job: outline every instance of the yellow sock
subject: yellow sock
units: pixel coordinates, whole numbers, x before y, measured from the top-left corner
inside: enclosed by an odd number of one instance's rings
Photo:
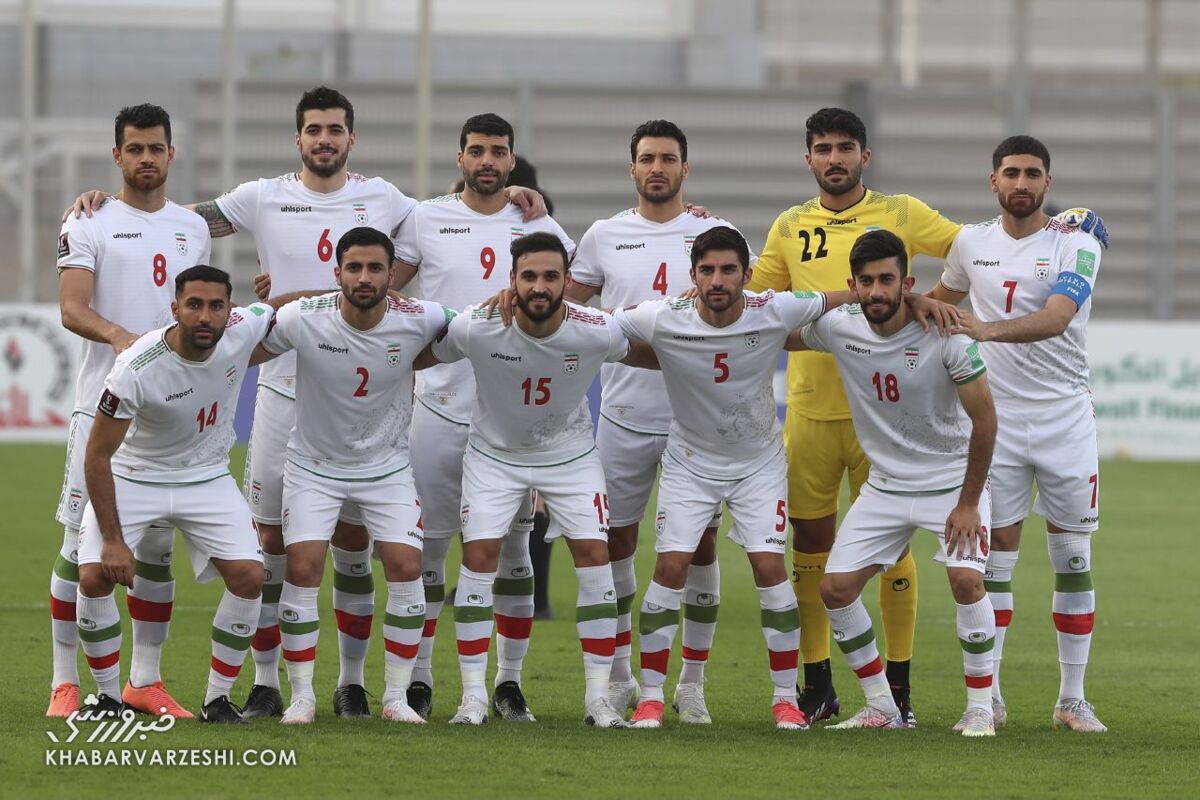
[[[879,585],[881,614],[886,642],[886,657],[888,661],[907,661],[912,660],[915,633],[918,599],[918,582],[915,560],[910,551],[894,566],[880,575]]]
[[[798,602],[801,625],[801,640],[800,644],[803,663],[813,663],[830,659],[830,624],[820,593],[820,584],[830,552],[812,554],[793,551],[793,587]]]

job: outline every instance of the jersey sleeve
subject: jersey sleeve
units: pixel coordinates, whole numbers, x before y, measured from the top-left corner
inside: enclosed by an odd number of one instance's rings
[[[432,353],[437,360],[443,363],[452,363],[468,357],[469,353],[469,344],[470,322],[476,307],[472,306],[453,318],[445,328],[445,333],[434,340],[432,344]]]
[[[278,355],[292,350],[296,345],[296,336],[300,322],[300,301],[294,301],[286,304],[274,313],[273,324],[262,340],[263,347],[270,352]]]
[[[962,226],[948,219],[916,197],[910,197],[909,208],[910,227],[907,238],[909,246],[916,252],[939,258],[945,258]]]
[[[119,357],[105,379],[104,385],[97,407],[97,411],[115,419],[123,420],[132,419],[141,405],[141,391],[135,373],[130,367],[131,358]]]
[[[567,252],[568,256],[568,264],[571,264],[577,253],[577,245],[570,237],[557,221],[547,215],[547,221],[553,233],[559,238]]]
[[[957,384],[961,385],[971,382],[986,372],[986,366],[980,352],[979,344],[965,335],[958,334],[942,339],[943,362],[951,379]]]
[[[207,227],[203,225],[199,227],[197,234],[200,244],[199,256],[197,264],[211,264],[211,236]]]
[[[395,250],[395,259],[415,267],[420,266],[422,259],[419,244],[418,233],[420,212],[416,209],[402,220],[392,238]]]
[[[101,253],[93,235],[95,222],[85,217],[76,219],[73,214],[69,214],[67,220],[63,222],[58,242],[57,259],[57,267],[59,271],[68,267],[86,269],[94,273],[100,260]]]
[[[792,285],[782,245],[782,240],[778,233],[779,222],[783,215],[772,224],[762,251],[758,256],[752,273],[746,288],[751,291],[761,292],[770,289],[777,291],[787,291]]]
[[[652,340],[658,311],[661,301],[650,301],[629,308],[617,310],[613,316],[614,321],[625,337],[652,344]]]
[[[243,335],[250,343],[250,349],[265,338],[273,328],[275,319],[275,310],[269,304],[261,303],[254,303],[246,307],[234,309],[230,319],[232,324],[235,313],[240,318],[236,325],[245,326]]]
[[[970,278],[963,261],[957,236],[945,257],[943,272],[940,280],[941,284],[952,291],[965,293],[970,290]]]
[[[630,348],[629,342],[619,325],[611,315],[607,320],[605,328],[609,335],[609,346],[605,361],[610,362],[619,362],[628,355]]]
[[[830,343],[833,324],[838,315],[834,312],[822,316],[803,327],[801,335],[805,345],[811,350],[823,352],[833,352]]]
[[[596,240],[596,227],[594,223],[585,233],[581,239],[575,252],[570,267],[573,280],[591,286],[603,286],[604,282],[602,267],[599,260],[599,249]]]
[[[438,303],[430,301],[423,301],[427,311],[426,315],[427,325],[425,330],[424,343],[427,345],[434,341],[446,331],[449,325],[457,316],[455,311]]]
[[[416,200],[406,195],[392,184],[388,183],[389,193],[391,198],[393,214],[391,218],[393,222],[389,235],[394,239],[397,235],[400,227],[413,213],[418,205]]]
[[[1069,240],[1060,257],[1058,277],[1052,294],[1061,294],[1073,300],[1078,308],[1082,306],[1091,296],[1096,280],[1101,258],[1099,245],[1089,234],[1075,233]]]
[[[256,180],[243,183],[222,195],[215,201],[219,213],[231,224],[237,229],[253,233],[258,212],[261,192],[260,182]]]
[[[820,292],[799,291],[775,293],[773,300],[777,307],[777,312],[786,329],[790,331],[805,324],[813,322],[825,313],[826,305],[826,299],[824,294]]]

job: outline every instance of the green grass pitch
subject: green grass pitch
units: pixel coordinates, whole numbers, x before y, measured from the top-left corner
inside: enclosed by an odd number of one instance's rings
[[[47,729],[66,735],[65,725],[44,718],[50,672],[47,576],[61,535],[52,518],[62,476],[60,446],[0,446],[0,500],[8,549],[0,590],[5,651],[0,711],[0,795],[16,797],[369,797],[755,797],[1199,797],[1196,682],[1200,674],[1196,525],[1188,496],[1200,482],[1200,464],[1107,463],[1102,467],[1104,527],[1096,539],[1097,620],[1088,693],[1111,732],[1087,737],[1050,729],[1058,673],[1049,608],[1052,578],[1039,520],[1030,521],[1015,579],[1016,614],[1006,647],[1003,683],[1012,721],[994,740],[966,740],[949,732],[965,701],[952,601],[929,535],[917,537],[921,600],[913,683],[920,728],[914,731],[781,732],[771,725],[766,657],[748,565],[736,546],[722,540],[723,600],[706,690],[715,724],[707,727],[680,727],[669,712],[662,731],[598,731],[582,726],[582,666],[573,621],[574,583],[565,546],[555,545],[552,587],[557,620],[536,624],[524,681],[538,724],[520,727],[493,720],[479,730],[446,726],[459,692],[450,608],[443,613],[436,657],[435,721],[423,729],[373,720],[339,721],[329,705],[336,674],[336,638],[326,579],[316,686],[320,703],[317,723],[305,730],[284,729],[272,719],[234,730],[183,724],[129,748],[295,749],[295,767],[46,767]],[[194,709],[202,697],[209,658],[209,629],[219,586],[198,587],[180,566],[174,618],[163,661],[164,676],[176,697]],[[836,683],[847,712],[859,707],[862,694],[835,648]],[[366,675],[377,714],[382,683],[383,645],[375,638]],[[652,547],[639,553],[639,584],[644,587],[651,571]],[[249,658],[233,699],[243,700],[252,674]],[[866,598],[879,630],[874,584]],[[668,692],[679,669],[677,645]],[[128,669],[128,622],[122,666]]]

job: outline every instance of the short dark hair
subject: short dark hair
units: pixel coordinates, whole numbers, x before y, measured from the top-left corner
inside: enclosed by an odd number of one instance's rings
[[[341,266],[344,253],[350,248],[356,246],[379,246],[383,248],[387,255],[386,265],[389,269],[395,259],[395,250],[393,241],[389,236],[374,228],[363,226],[350,229],[339,238],[335,249],[336,263]]]
[[[1049,173],[1050,167],[1050,156],[1048,150],[1044,144],[1036,138],[1025,135],[1015,135],[1007,138],[1000,143],[995,150],[992,157],[993,171],[998,170],[1004,158],[1011,155],[1031,155],[1041,159],[1044,165],[1045,172]]]
[[[485,113],[469,117],[462,127],[460,134],[460,151],[465,148],[468,134],[475,133],[490,136],[503,136],[508,137],[509,149],[513,150],[515,146],[515,135],[512,125],[501,117],[493,113]]]
[[[732,250],[736,252],[744,273],[749,268],[749,247],[744,237],[734,228],[727,226],[717,226],[707,230],[696,237],[692,245],[690,256],[692,269],[697,266],[701,258],[709,252],[716,250]]]
[[[120,110],[115,119],[115,144],[118,149],[123,147],[125,128],[130,125],[140,130],[163,126],[168,146],[172,141],[171,124],[169,114],[160,106],[148,103],[124,107]]]
[[[347,132],[354,132],[354,112],[352,104],[343,94],[336,90],[322,85],[313,88],[303,93],[296,107],[296,129],[298,133],[303,129],[305,112],[309,110],[322,110],[339,108],[344,110]]]
[[[646,121],[637,127],[632,135],[630,145],[631,161],[637,161],[637,148],[641,139],[649,137],[658,138],[674,138],[680,146],[680,156],[682,161],[686,162],[688,157],[686,136],[678,126],[670,121],[659,119]]]
[[[895,257],[901,277],[906,277],[908,273],[908,256],[904,242],[896,235],[889,230],[878,229],[862,234],[855,242],[850,251],[849,259],[852,276],[857,276],[867,263]]]
[[[196,265],[182,271],[175,279],[175,293],[177,298],[181,296],[187,283],[197,281],[202,282],[224,284],[227,298],[231,297],[232,285],[228,273],[218,268],[207,265]]]
[[[511,272],[516,273],[518,259],[522,256],[537,252],[554,252],[559,254],[563,260],[564,272],[569,268],[569,256],[565,247],[557,235],[546,232],[536,232],[521,237],[513,241],[510,246],[510,251],[512,262]]]
[[[811,150],[813,139],[818,136],[833,134],[845,134],[858,142],[863,151],[867,146],[867,134],[865,125],[860,117],[853,112],[845,109],[833,107],[821,108],[806,119],[806,149]]]

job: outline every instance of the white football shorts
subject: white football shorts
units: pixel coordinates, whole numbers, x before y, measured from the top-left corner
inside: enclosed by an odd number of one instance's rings
[[[341,480],[316,474],[289,461],[284,466],[282,527],[285,546],[301,541],[330,540],[338,519],[347,517],[347,512],[359,518],[375,541],[404,544],[422,550],[423,538],[421,512],[410,467],[373,480]]]

